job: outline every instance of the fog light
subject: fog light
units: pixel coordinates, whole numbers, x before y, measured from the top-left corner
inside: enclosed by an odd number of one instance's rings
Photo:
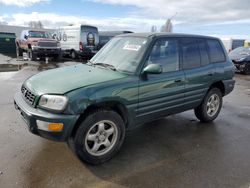
[[[48,122],[37,120],[36,119],[37,126],[39,130],[49,131],[53,132],[57,132],[62,131],[64,126],[63,123],[54,123]]]

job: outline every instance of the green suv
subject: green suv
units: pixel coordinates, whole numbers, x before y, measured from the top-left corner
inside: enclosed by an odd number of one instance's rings
[[[120,148],[124,140],[126,130],[141,124],[170,115],[193,109],[197,118],[203,122],[212,122],[218,115],[222,106],[222,97],[228,94],[233,90],[235,82],[233,78],[235,69],[219,39],[211,37],[191,35],[158,33],[142,33],[121,35],[114,38],[107,44],[86,64],[81,64],[45,71],[28,78],[23,84],[20,92],[15,95],[14,104],[21,114],[31,132],[42,137],[58,141],[66,141],[80,159],[92,164],[99,164],[111,159]]]

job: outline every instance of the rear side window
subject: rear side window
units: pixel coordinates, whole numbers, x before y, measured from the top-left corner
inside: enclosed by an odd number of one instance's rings
[[[206,41],[202,39],[199,39],[197,40],[199,47],[201,59],[201,66],[208,65],[210,63],[208,54],[207,50],[207,46]]]
[[[196,40],[197,39],[182,39],[181,42],[182,57],[183,63],[183,69],[190,69],[200,67],[201,63],[200,53],[199,48],[199,46]]]
[[[223,62],[226,61],[225,55],[222,47],[219,41],[218,40],[214,40],[210,39],[211,40],[207,40],[208,48],[209,55],[210,57],[211,63]]]

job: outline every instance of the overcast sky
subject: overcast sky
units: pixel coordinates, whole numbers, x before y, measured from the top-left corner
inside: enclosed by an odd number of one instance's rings
[[[65,25],[72,24],[89,24],[98,26],[102,30],[128,30],[144,32],[150,31],[151,26],[155,25],[159,28],[167,19],[178,13],[173,19],[174,27],[174,32],[190,33],[216,35],[250,35],[250,0],[178,0],[180,1],[172,0],[70,0],[72,1],[64,0],[0,0],[0,22],[4,22],[13,25],[20,25],[25,26],[31,21],[35,21],[40,20],[47,28],[54,28]]]

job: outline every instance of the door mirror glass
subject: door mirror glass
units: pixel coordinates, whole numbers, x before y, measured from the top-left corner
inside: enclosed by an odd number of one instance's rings
[[[28,35],[24,35],[24,37],[27,41],[28,38]]]
[[[154,74],[158,74],[162,73],[162,67],[158,64],[151,64],[147,65],[143,70],[143,73]]]

